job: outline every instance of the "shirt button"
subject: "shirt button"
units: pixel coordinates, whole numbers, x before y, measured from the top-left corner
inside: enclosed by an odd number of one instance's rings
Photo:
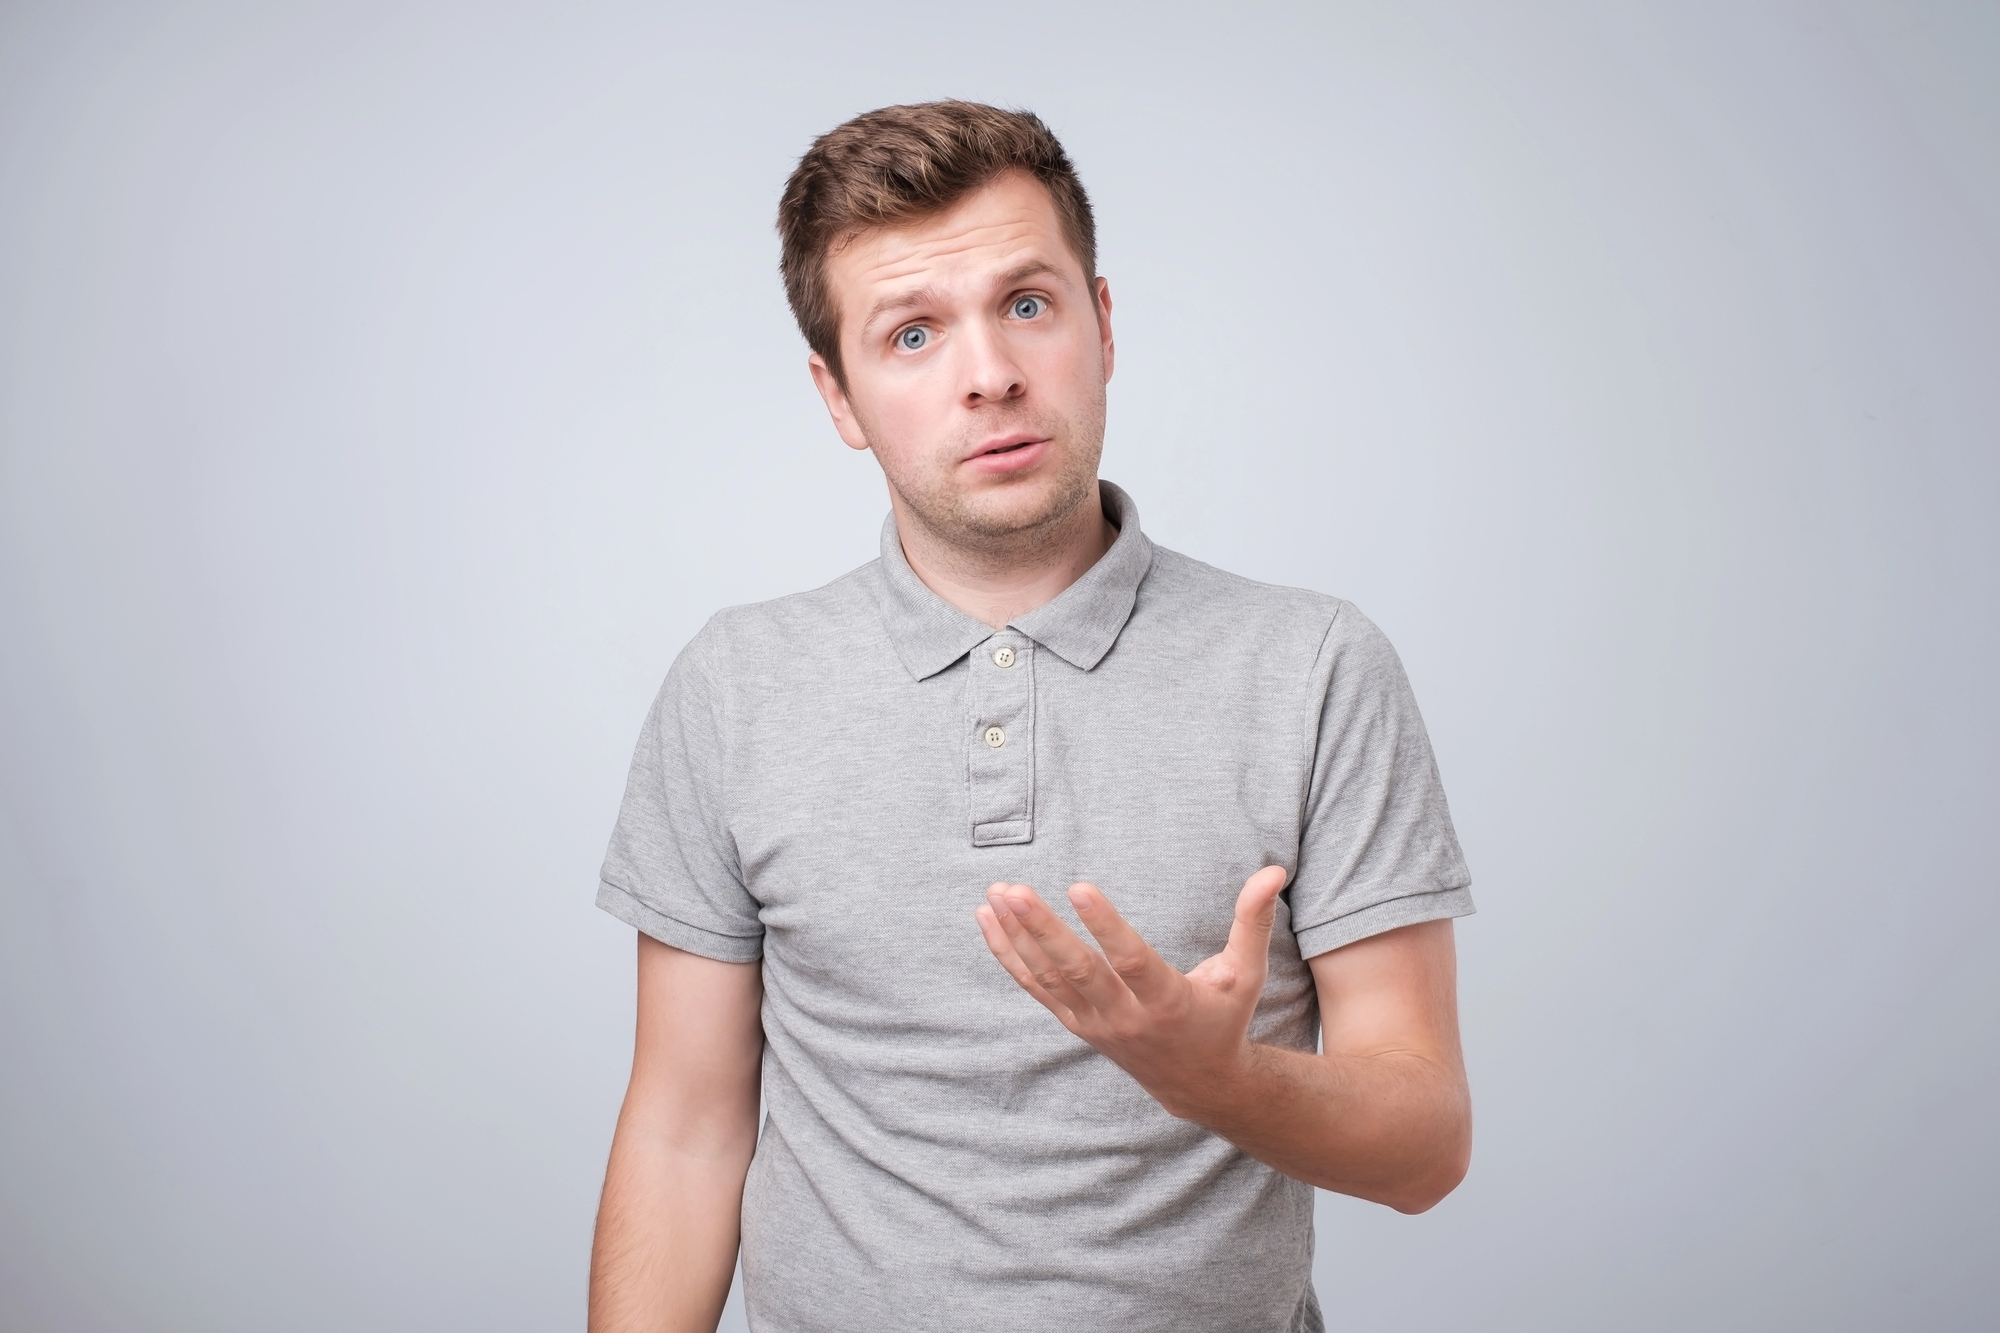
[[[993,651],[992,660],[996,666],[1003,669],[1010,668],[1015,663],[1016,657],[1015,650],[1009,646],[1002,646]]]
[[[990,747],[996,749],[1001,748],[1005,743],[1005,732],[999,725],[992,725],[985,729],[983,736],[985,743]]]

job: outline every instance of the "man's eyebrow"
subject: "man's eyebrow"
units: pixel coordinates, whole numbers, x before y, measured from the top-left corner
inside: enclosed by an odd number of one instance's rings
[[[860,330],[865,334],[886,314],[920,305],[941,302],[944,297],[935,287],[927,286],[881,298],[871,306]]]
[[[1036,260],[1025,263],[1002,275],[1000,285],[1011,287],[1032,277],[1052,275],[1062,282],[1064,286],[1070,286],[1066,274],[1056,265],[1044,260]]]
[[[936,287],[926,286],[881,298],[870,307],[861,327],[862,335],[867,334],[884,315],[922,305],[943,302],[944,296]],[[1013,287],[1033,277],[1054,276],[1066,287],[1072,286],[1067,276],[1056,264],[1043,260],[1033,260],[1020,265],[1001,275],[996,285],[1003,287]]]

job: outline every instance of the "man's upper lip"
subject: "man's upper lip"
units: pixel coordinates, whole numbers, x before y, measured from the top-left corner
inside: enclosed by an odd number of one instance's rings
[[[977,457],[985,454],[1026,444],[1041,442],[1048,438],[1032,432],[1018,432],[988,440],[978,445],[968,454],[968,458]]]

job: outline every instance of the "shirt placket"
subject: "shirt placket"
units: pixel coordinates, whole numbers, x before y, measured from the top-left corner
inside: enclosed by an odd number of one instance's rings
[[[1034,644],[1014,630],[1001,630],[970,654],[970,703],[967,744],[972,844],[976,847],[1025,843],[1033,839],[1034,723]]]

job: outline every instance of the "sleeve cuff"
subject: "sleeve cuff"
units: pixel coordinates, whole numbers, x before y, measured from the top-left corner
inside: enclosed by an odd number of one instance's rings
[[[657,911],[623,888],[608,881],[601,881],[595,901],[598,907],[650,937],[677,948],[714,960],[735,963],[759,962],[762,952],[762,933],[748,936],[726,934],[694,926]]]
[[[1301,957],[1307,959],[1368,937],[1408,925],[1469,915],[1476,911],[1468,888],[1462,887],[1398,898],[1363,908],[1343,916],[1295,931]]]

